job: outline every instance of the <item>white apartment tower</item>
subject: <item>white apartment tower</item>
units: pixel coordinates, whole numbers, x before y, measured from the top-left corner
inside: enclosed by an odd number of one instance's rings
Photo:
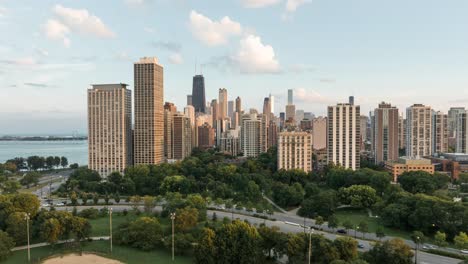
[[[328,163],[333,163],[354,170],[359,169],[360,165],[360,116],[360,106],[355,105],[349,104],[338,104],[335,106],[328,106],[328,136],[327,141]]]
[[[302,170],[306,172],[312,171],[312,134],[305,132],[282,132],[279,134],[278,149],[278,170],[283,169],[287,170],[296,169]]]
[[[417,158],[421,158],[425,156],[429,156],[433,154],[432,147],[432,114],[430,106],[425,106],[421,104],[415,104],[407,108],[406,113],[407,122],[406,129],[407,130],[406,155],[408,157]]]

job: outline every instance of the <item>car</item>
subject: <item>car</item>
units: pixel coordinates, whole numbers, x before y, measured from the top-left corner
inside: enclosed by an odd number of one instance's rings
[[[464,254],[468,254],[468,249],[464,249],[460,250],[460,252]]]
[[[363,249],[365,248],[363,244],[359,243],[358,246],[358,248]]]
[[[43,204],[40,206],[45,207],[49,207],[50,205],[46,203],[47,204]]]
[[[337,233],[342,234],[347,234],[347,231],[343,229],[339,229],[338,231],[337,229]]]
[[[66,205],[62,202],[60,202],[55,205],[57,206],[62,206]]]

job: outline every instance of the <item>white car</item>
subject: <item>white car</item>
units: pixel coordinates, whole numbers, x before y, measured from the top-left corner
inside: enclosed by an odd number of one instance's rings
[[[62,206],[66,205],[62,202],[58,203],[57,202],[56,206]]]
[[[49,207],[50,205],[46,203],[47,204],[43,204],[40,206],[45,207]]]
[[[464,249],[462,250],[459,251],[464,254],[468,254],[468,249]]]

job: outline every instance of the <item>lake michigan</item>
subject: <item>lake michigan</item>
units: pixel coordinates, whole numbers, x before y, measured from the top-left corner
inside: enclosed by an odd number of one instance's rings
[[[88,145],[87,140],[76,141],[72,140],[67,140],[63,141],[0,141],[0,163],[4,163],[7,160],[17,157],[26,157],[35,155],[40,156],[64,156],[68,158],[69,164],[76,163],[80,165],[87,165],[88,159]]]

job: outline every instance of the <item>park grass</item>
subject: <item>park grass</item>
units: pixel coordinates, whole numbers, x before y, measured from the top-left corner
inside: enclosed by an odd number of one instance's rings
[[[96,219],[89,219],[89,221],[92,227],[91,236],[95,237],[96,236],[109,236],[109,227],[110,229],[109,217],[105,216],[104,217],[100,217]],[[138,216],[133,213],[129,213],[125,216],[120,213],[115,213],[112,215],[113,233],[117,230],[120,225],[125,223],[130,222],[138,218]]]
[[[406,231],[393,228],[384,227],[380,222],[379,218],[370,217],[365,209],[342,208],[337,210],[335,214],[339,220],[340,226],[346,221],[350,221],[353,225],[357,226],[361,222],[367,222],[368,226],[368,233],[372,233],[374,234],[379,226],[383,228],[385,235],[388,236],[398,237],[406,239],[410,239],[410,233]]]
[[[104,257],[111,258],[129,264],[152,263],[164,263],[187,264],[192,263],[191,257],[181,256],[176,256],[174,263],[171,259],[170,251],[163,249],[162,248],[147,252],[131,248],[114,245],[112,255],[109,254],[109,241],[96,241],[84,243],[82,250],[91,253],[95,253]],[[45,259],[52,256],[56,256],[70,253],[79,252],[79,250],[71,249],[65,245],[56,245],[55,247],[49,246],[31,249],[31,263],[40,263]],[[5,264],[10,264],[27,263],[27,250],[19,250],[21,251],[16,251],[6,260],[0,263]]]

